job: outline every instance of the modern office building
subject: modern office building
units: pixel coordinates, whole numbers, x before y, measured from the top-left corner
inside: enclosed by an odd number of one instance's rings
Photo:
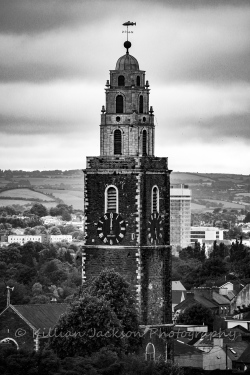
[[[178,257],[180,249],[190,246],[190,240],[191,218],[191,191],[187,185],[173,185],[170,189],[170,243],[172,247],[172,254]]]
[[[191,245],[193,245],[194,247],[195,242],[199,242],[201,245],[205,244],[205,247],[206,253],[211,249],[214,243],[215,240],[219,243],[223,241],[223,230],[220,229],[215,227],[191,227]]]

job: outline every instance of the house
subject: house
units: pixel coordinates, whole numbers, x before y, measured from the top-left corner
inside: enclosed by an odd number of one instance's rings
[[[185,312],[186,309],[197,304],[200,304],[205,307],[211,310],[212,314],[221,318],[223,318],[229,314],[230,310],[230,300],[226,297],[218,293],[219,289],[216,287],[199,287],[186,292],[186,296],[185,300],[184,300],[174,307],[174,320],[177,320],[179,314]],[[221,326],[221,320],[215,320],[216,329]]]
[[[213,337],[213,338],[209,335],[201,339],[194,344],[196,348],[204,352],[203,363],[203,370],[212,370],[217,368],[222,369],[245,370],[250,367],[250,344],[249,342],[250,332],[246,335],[242,330],[236,329],[238,330],[227,330],[218,334],[217,337]],[[217,362],[217,366],[220,363],[219,367],[214,367],[215,362]]]
[[[240,307],[244,307],[249,305],[250,303],[250,279],[242,279],[240,285],[241,285],[241,289],[238,292],[235,297],[231,302],[231,303],[230,311],[232,315],[236,309],[237,310]]]
[[[179,304],[180,302],[184,301],[184,300],[186,296],[186,289],[180,281],[172,281],[172,312],[174,315],[174,310],[175,306]]]
[[[18,349],[20,348],[30,350],[37,350],[43,347],[48,338],[51,331],[55,326],[61,315],[65,313],[68,305],[64,303],[61,304],[55,303],[43,304],[13,305],[9,304],[0,314],[0,343],[9,343],[13,345]]]

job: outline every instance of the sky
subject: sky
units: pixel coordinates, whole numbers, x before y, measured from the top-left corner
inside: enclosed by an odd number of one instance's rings
[[[132,44],[130,52],[139,62],[140,69],[146,71],[146,78],[150,84],[150,104],[154,109],[156,129],[155,155],[169,157],[169,168],[175,171],[189,172],[250,174],[250,0],[230,0],[114,0],[0,0],[0,169],[25,170],[81,169],[86,167],[86,156],[96,156],[100,155],[99,131],[101,108],[105,103],[105,84],[109,76],[109,70],[115,69],[116,62],[125,52],[123,44],[126,39],[123,23],[129,20],[137,23],[128,37]]]

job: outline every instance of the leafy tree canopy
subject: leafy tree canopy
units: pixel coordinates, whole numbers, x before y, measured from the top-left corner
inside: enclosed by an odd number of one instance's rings
[[[214,319],[211,310],[198,303],[188,308],[182,313],[178,316],[177,323],[182,324],[194,324],[201,325],[203,324],[208,326],[210,330],[212,327],[213,321]]]

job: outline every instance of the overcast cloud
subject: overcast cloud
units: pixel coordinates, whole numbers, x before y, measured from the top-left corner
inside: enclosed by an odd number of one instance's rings
[[[129,38],[132,43],[131,54],[136,57],[151,86],[150,105],[154,106],[156,121],[156,156],[168,156],[170,169],[182,171],[221,172],[250,174],[249,167],[243,160],[250,160],[249,138],[250,86],[250,1],[189,0],[149,1],[122,1],[42,0],[1,0],[0,5],[0,140],[0,169],[67,169],[84,168],[87,155],[99,155],[99,130],[101,105],[105,104],[104,88],[110,69],[114,69],[117,59],[126,52],[123,46],[124,38],[122,23],[129,20],[138,22]]]

